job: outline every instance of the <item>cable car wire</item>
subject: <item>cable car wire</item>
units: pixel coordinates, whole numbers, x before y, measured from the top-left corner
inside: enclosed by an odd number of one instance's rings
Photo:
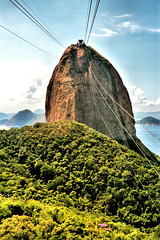
[[[90,16],[92,3],[92,0],[90,0],[90,2],[88,14],[87,22],[85,36],[85,43],[86,41],[86,40],[88,28]]]
[[[32,11],[34,10],[30,8],[32,7],[28,7],[30,6],[23,1],[25,0],[21,0],[28,8],[28,10],[29,8],[31,12],[39,19],[50,32],[63,44],[62,40],[52,31],[50,27],[48,27],[46,23],[34,12],[36,11]]]
[[[111,97],[111,100],[115,102],[115,104],[119,106],[124,112],[138,124],[140,125],[153,136],[156,140],[160,141],[160,138],[159,138],[145,127],[145,126],[138,121],[136,120],[135,119],[129,112],[116,101],[106,90],[103,86],[101,82],[100,83],[96,77],[96,80],[99,84],[101,87],[106,93],[109,97],[110,99]],[[118,96],[117,93],[116,95]]]
[[[115,97],[112,97],[115,102],[122,110],[123,111],[131,118],[135,121],[135,123],[139,124],[142,127],[159,142],[160,142],[160,138],[157,136],[152,132],[148,129],[142,124],[133,117],[127,110],[123,105],[123,107],[116,101]],[[110,92],[112,95],[112,96],[114,95],[118,97],[125,105],[129,107],[128,103],[127,105],[126,102],[114,91],[115,92],[111,92],[111,90],[107,83],[105,81],[105,84],[107,88]],[[105,94],[109,94],[106,89],[102,84],[100,81],[99,84],[100,84],[102,89],[107,93]],[[101,74],[100,72],[99,72],[102,78],[105,80],[105,79]],[[110,96],[111,98],[111,95]]]
[[[41,24],[38,20],[34,17],[33,16],[29,11],[27,11],[25,7],[16,0],[15,0],[22,9],[26,11],[25,12],[37,23],[36,26],[37,24],[44,29],[45,33],[47,33],[48,36],[48,33],[53,40],[54,40],[60,45],[65,48],[65,46],[54,36]]]
[[[135,176],[141,185],[143,189],[145,189],[151,201],[159,213],[160,213],[159,209],[156,203],[152,198],[147,188],[142,182],[140,178],[139,179],[135,170],[129,162],[127,161],[125,153],[123,152],[119,144],[117,145],[119,149],[129,165],[132,170],[134,175],[132,176]],[[97,104],[96,103],[96,99],[94,99],[94,92],[93,87],[98,90],[97,93],[100,92],[98,93],[102,94],[97,86],[95,82],[94,83],[89,77],[90,83],[92,94],[92,96],[91,96],[93,100],[94,104],[96,107],[103,121],[105,121],[103,117],[100,113],[100,109],[99,111]],[[87,54],[88,65],[90,65],[90,69],[91,69],[90,75],[93,81],[93,73],[93,72],[91,64],[89,62],[88,51]],[[114,114],[113,117],[115,114],[114,112],[115,111],[111,112],[112,114],[114,113]],[[106,123],[105,125],[107,128],[108,130],[108,127]],[[115,140],[114,136],[113,139]],[[93,83],[92,85],[92,81]],[[111,110],[111,106],[110,109]]]
[[[134,119],[134,117],[123,107],[109,94],[100,81],[98,81],[97,76],[96,78],[94,71],[93,73],[94,77],[101,89],[103,89],[103,90],[112,101],[126,114],[131,118],[130,121],[130,122],[133,126],[133,122],[131,122],[131,120],[132,118],[134,121],[134,122],[138,123],[140,125],[146,130],[149,131],[147,132],[158,141],[159,139],[156,135],[151,132],[140,123]],[[137,143],[140,148],[139,151],[140,149],[142,150],[141,153],[144,152],[147,154],[148,154],[143,146],[144,145],[141,145]],[[153,162],[154,161],[155,163],[155,160],[150,156]],[[100,91],[99,88],[98,90]],[[116,95],[119,97],[117,94]],[[93,72],[93,69],[92,70]]]
[[[104,97],[102,93],[98,87],[95,81],[95,79],[102,89],[101,83],[98,80],[92,68],[92,66],[90,63],[90,72],[91,70],[90,75],[92,76],[93,74],[94,78],[92,77],[93,82],[96,88],[97,88],[97,93],[98,91],[106,104],[117,121],[127,134],[132,140],[141,153],[144,157],[149,163],[155,171],[159,177],[160,179],[160,175],[159,172],[155,169],[150,160],[149,160],[144,152],[144,149],[136,142],[132,136],[128,131],[123,125],[121,121],[114,112],[112,108],[110,107],[108,103]],[[120,106],[110,95],[107,91],[103,88],[104,91],[110,99],[120,107]],[[87,51],[88,62],[89,64],[89,60],[88,53]],[[126,111],[125,111],[126,113],[128,112]],[[131,116],[129,113],[128,114]]]
[[[89,44],[88,43],[91,33],[95,19],[98,9],[100,1],[101,0],[97,0],[95,9],[92,21],[90,29],[87,40],[88,41],[85,43]]]
[[[1,25],[0,26],[1,27],[15,36],[19,38],[32,46],[46,54],[56,59],[58,59],[58,58],[45,51],[32,43],[18,35],[7,28]]]
[[[97,105],[95,98],[92,96],[93,101],[98,113],[100,116],[105,125],[107,130],[108,130],[109,133],[112,138],[113,139],[114,139],[113,135],[108,126],[101,113]],[[93,89],[91,84],[92,95],[93,93]]]
[[[61,46],[64,48],[66,47],[61,43],[60,42],[57,38],[56,40],[56,36],[55,38],[46,28],[42,26],[43,25],[39,23],[38,20],[35,19],[32,15],[33,14],[31,14],[19,3],[17,2],[19,1],[14,0],[27,12],[25,12],[17,5],[11,0],[8,0],[17,8],[27,17],[35,24],[45,33],[51,38],[55,41]]]
[[[155,171],[159,177],[160,179],[160,175],[159,173],[154,167],[150,160],[149,160],[141,148],[138,144],[134,139],[130,133],[128,131],[123,125],[121,122],[121,121],[114,112],[112,108],[111,108],[101,92],[97,86],[94,79],[95,78],[96,79],[97,79],[94,72],[93,73],[92,67],[91,65],[91,74],[93,74],[94,78],[93,77],[92,78],[95,85],[97,89],[97,91],[99,91],[103,99],[110,110],[113,114],[115,118],[120,125],[132,140],[142,154],[152,167]],[[113,98],[110,99],[113,101]]]
[[[158,171],[156,170],[151,162],[147,157],[143,151],[137,143],[132,136],[128,131],[123,125],[120,120],[114,112],[112,108],[111,108],[102,94],[96,84],[95,85],[97,89],[97,91],[99,91],[103,99],[106,103],[109,108],[117,120],[120,125],[132,140],[140,151],[150,164],[155,171],[159,177],[160,179],[160,175]],[[94,83],[95,83],[95,82],[93,79]]]
[[[140,178],[139,179],[135,170],[129,162],[127,161],[129,165],[133,172],[135,176],[140,183],[143,189],[145,189],[151,201],[154,205],[158,212],[160,213],[159,208],[157,206],[156,202],[154,201],[149,193],[148,189],[146,187],[142,182]],[[92,92],[92,96],[93,94],[92,98],[97,107],[98,107],[94,98],[94,95],[93,86],[95,86],[95,84],[92,84],[91,79],[90,82]],[[122,150],[119,144],[117,145],[122,154],[126,160],[127,160],[126,157],[126,156]],[[101,116],[103,120],[104,122],[105,120],[103,118],[102,114]],[[107,127],[108,130],[108,126],[105,124]],[[114,136],[113,139],[115,140]],[[98,112],[100,112],[99,110]],[[92,77],[92,74],[91,75]]]

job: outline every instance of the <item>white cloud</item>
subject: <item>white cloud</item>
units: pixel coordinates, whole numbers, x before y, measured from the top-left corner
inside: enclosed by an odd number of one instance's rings
[[[138,32],[142,30],[142,27],[138,24],[134,23],[136,22],[130,21],[127,21],[123,22],[119,24],[118,25],[119,28],[121,29],[125,29],[131,31],[133,33]]]
[[[156,101],[154,101],[146,97],[145,94],[144,90],[142,90],[142,89],[135,86],[129,86],[131,85],[127,86],[128,92],[129,90],[131,100],[134,108],[136,108],[138,110],[150,111],[151,110],[155,111],[159,109],[160,109],[160,97],[158,97]]]
[[[10,61],[4,62],[0,62],[1,67],[0,76],[1,81],[0,96],[0,111],[7,112],[16,112],[22,110],[26,108],[31,108],[29,109],[34,110],[37,108],[41,108],[41,106],[44,106],[45,96],[46,92],[46,88],[48,84],[54,67],[49,67],[37,61],[31,60],[33,61],[8,62]]]
[[[148,28],[142,26],[132,21],[127,21],[123,22],[117,25],[119,28],[119,29],[124,30],[126,29],[127,30],[131,31],[132,33],[144,31],[149,32],[156,33],[160,33],[160,29]]]
[[[119,31],[126,30],[131,32],[132,33],[140,32],[143,31],[155,33],[160,33],[160,29],[148,28],[142,26],[138,24],[133,21],[126,21],[124,22],[118,23],[117,26],[119,29]]]
[[[155,32],[160,33],[160,29],[148,29],[146,30],[150,32],[154,32],[157,33]]]
[[[103,16],[105,19],[104,23],[106,27],[102,28],[98,28],[101,32],[92,33],[91,35],[95,37],[112,37],[118,35],[129,33],[139,33],[143,32],[154,33],[160,33],[160,29],[158,28],[148,28],[144,26],[139,24],[135,19],[134,15],[129,13],[123,14],[122,15],[110,16],[109,13],[104,13]]]
[[[156,102],[156,105],[160,105],[160,98],[159,96]]]
[[[122,14],[124,15],[114,16],[114,18],[129,18],[133,16],[132,14]]]
[[[26,98],[31,99],[35,98],[35,94],[37,97],[37,92],[40,92],[38,91],[42,86],[42,80],[40,79],[34,79],[31,84],[31,86],[29,86],[27,91],[26,92],[27,95]]]
[[[112,23],[116,23],[122,21],[124,21],[124,19],[127,19],[132,17],[134,15],[130,14],[121,14],[123,15],[119,15],[108,17],[109,18],[109,22]]]
[[[118,33],[109,29],[105,28],[100,28],[98,29],[104,33],[99,34],[93,33],[90,35],[97,37],[111,37],[117,35],[118,35]]]

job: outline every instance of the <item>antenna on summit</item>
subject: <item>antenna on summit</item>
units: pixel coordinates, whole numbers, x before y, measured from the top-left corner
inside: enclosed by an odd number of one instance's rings
[[[86,46],[85,41],[83,39],[79,39],[77,42],[77,45],[81,48],[85,48]]]

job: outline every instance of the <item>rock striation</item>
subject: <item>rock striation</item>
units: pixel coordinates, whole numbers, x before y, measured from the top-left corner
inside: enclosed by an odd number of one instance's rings
[[[135,121],[124,112],[127,111],[132,117],[133,115],[131,103],[128,92],[122,81],[121,77],[111,63],[90,47],[81,47],[76,44],[67,48],[54,70],[47,89],[45,107],[46,122],[53,122],[57,120],[67,119],[73,121],[84,123],[96,130],[101,132],[120,142],[130,145],[131,137],[136,139]],[[121,109],[118,105],[122,107]],[[123,107],[125,111],[122,110]]]

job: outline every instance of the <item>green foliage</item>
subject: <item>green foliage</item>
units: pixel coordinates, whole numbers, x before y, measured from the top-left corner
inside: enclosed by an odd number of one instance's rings
[[[121,239],[126,240],[131,239],[140,240],[144,239],[149,240],[158,239],[158,236],[156,232],[152,234],[146,234],[139,231],[139,229],[136,229],[124,223],[118,222],[114,222],[111,218],[101,214],[82,212],[76,209],[53,205],[45,204],[38,201],[33,200],[23,201],[17,201],[9,200],[3,198],[0,205],[1,208],[5,208],[5,212],[9,214],[8,217],[4,216],[1,222],[0,231],[0,237],[2,240],[9,239],[18,239],[22,240],[29,239],[29,240],[34,239],[64,239],[68,240],[73,239],[111,239],[116,240]],[[21,210],[18,212],[11,212],[17,208]],[[106,226],[104,227],[99,226],[103,223]]]
[[[99,60],[103,63],[108,64],[106,65],[111,65],[111,63],[105,58],[94,49],[90,46],[87,47],[88,52],[92,55],[94,59]]]
[[[160,233],[158,226],[160,219],[160,215],[158,210],[160,207],[160,183],[156,173],[147,160],[138,154],[130,150],[107,137],[87,127],[86,125],[75,122],[63,121],[50,124],[38,123],[33,126],[26,126],[20,129],[0,130],[0,223],[0,239],[118,239],[124,239],[128,240],[133,239],[159,239]],[[101,228],[98,224],[103,222],[107,224],[107,228],[111,229],[112,231]],[[157,163],[152,163],[158,172],[160,170]]]

